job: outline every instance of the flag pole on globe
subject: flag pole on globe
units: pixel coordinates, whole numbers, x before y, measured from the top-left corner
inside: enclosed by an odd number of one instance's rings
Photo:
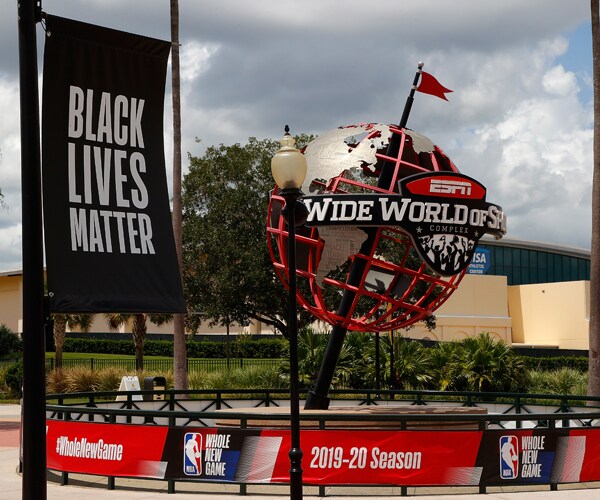
[[[305,409],[328,409],[330,400],[328,394],[347,331],[347,327],[340,324],[333,325],[314,388],[308,392],[305,404]],[[406,126],[414,98],[415,91],[431,94],[446,100],[445,94],[452,91],[443,86],[431,75],[422,71],[424,64],[420,61],[398,128],[402,129]],[[366,268],[366,260],[362,258],[355,258],[350,268],[346,282],[351,287],[359,287]],[[379,176],[377,185],[381,188],[393,191],[392,183],[395,164],[387,160],[382,167]],[[351,288],[346,288],[343,293],[337,311],[337,315],[343,318],[347,316],[352,307],[356,294]],[[370,228],[365,230],[367,237],[362,244],[357,254],[361,255],[370,255],[376,242],[377,229]],[[398,157],[400,146],[398,134],[393,134],[388,145],[386,156],[390,158]],[[418,85],[420,77],[422,82]]]
[[[416,91],[436,96],[447,101],[448,100],[445,94],[453,91],[443,86],[437,79],[427,72],[422,71],[424,64],[423,62],[419,62],[417,71],[415,75],[412,88],[407,99],[399,125],[399,128],[405,128],[407,123],[414,99],[415,90]],[[419,85],[419,79],[421,80]]]

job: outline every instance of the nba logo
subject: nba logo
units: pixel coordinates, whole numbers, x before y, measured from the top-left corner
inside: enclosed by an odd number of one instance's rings
[[[200,476],[202,473],[202,462],[201,458],[202,444],[202,435],[198,433],[186,433],[184,440],[184,474],[190,476]]]
[[[500,479],[514,479],[518,477],[519,462],[518,453],[519,453],[518,446],[518,440],[516,436],[511,435],[507,436],[501,436],[499,442],[500,468]]]

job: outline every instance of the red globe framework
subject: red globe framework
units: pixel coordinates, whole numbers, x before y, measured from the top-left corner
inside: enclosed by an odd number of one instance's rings
[[[398,227],[364,228],[365,240],[371,230],[372,244],[362,247],[329,273],[318,283],[317,275],[327,241],[320,237],[318,228],[301,226],[296,229],[298,300],[302,307],[320,320],[349,330],[369,332],[384,331],[405,328],[428,317],[447,300],[458,286],[466,270],[452,276],[442,276],[431,270],[418,254],[410,236]],[[340,165],[340,174],[327,181],[313,180],[309,188],[311,192],[318,191],[323,194],[342,196],[349,193],[379,193],[383,196],[398,193],[398,181],[412,175],[425,172],[458,172],[457,166],[435,145],[430,151],[420,151],[414,144],[415,133],[407,129],[389,126],[390,137],[382,140],[382,131],[373,124],[358,126],[368,132],[355,144],[349,144],[348,153],[361,141],[371,141],[371,147],[376,147],[375,164],[362,164],[362,172]],[[287,258],[287,223],[282,212],[285,201],[277,194],[280,189],[276,186],[270,200],[267,223],[267,240],[272,261],[279,278],[288,287],[289,268]],[[377,178],[384,164],[392,174],[389,187],[383,188],[369,182]],[[349,272],[360,260],[365,267],[357,284],[349,284]],[[353,301],[343,314],[339,314],[339,302],[344,293]],[[398,139],[398,155],[388,156],[387,142]],[[355,126],[346,127],[350,135]]]

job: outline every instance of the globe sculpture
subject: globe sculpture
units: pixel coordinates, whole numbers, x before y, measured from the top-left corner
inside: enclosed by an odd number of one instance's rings
[[[466,270],[446,276],[432,270],[418,253],[410,236],[398,226],[375,227],[338,226],[332,227],[307,227],[301,224],[296,228],[298,301],[303,308],[320,320],[349,330],[371,332],[405,328],[430,316],[456,290]],[[341,127],[321,135],[306,146],[303,152],[307,160],[308,172],[302,189],[305,194],[330,194],[335,197],[358,193],[398,194],[398,182],[409,176],[425,172],[441,172],[458,173],[456,166],[431,140],[409,129],[375,123],[367,123]],[[270,200],[267,224],[268,247],[277,273],[285,285],[288,281],[287,242],[287,223],[283,207],[285,203],[276,186]],[[447,240],[460,245],[460,236],[450,235]]]

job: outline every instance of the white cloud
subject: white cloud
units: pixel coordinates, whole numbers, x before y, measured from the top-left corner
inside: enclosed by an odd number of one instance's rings
[[[560,65],[559,65],[552,68],[544,75],[542,83],[545,91],[552,95],[559,97],[565,97],[571,94],[576,94],[579,90],[575,74],[568,72]]]
[[[417,0],[399,2],[350,0],[343,2],[332,0],[304,3],[291,0],[268,0],[252,3],[242,0],[230,0],[220,3],[180,2],[180,27],[182,82],[183,164],[185,172],[187,151],[198,156],[207,145],[245,142],[249,136],[278,138],[286,122],[297,132],[321,133],[343,124],[367,121],[398,122],[419,59],[425,61],[425,68],[453,91],[447,103],[430,96],[417,95],[408,126],[433,139],[467,175],[471,175],[487,185],[489,200],[504,206],[509,216],[509,235],[589,247],[592,137],[592,105],[581,101],[576,75],[569,70],[563,59],[570,56],[567,34],[583,22],[589,24],[589,3],[582,0],[506,0],[502,2]],[[0,212],[0,271],[18,262],[20,225],[20,171],[17,66],[16,3],[0,20],[0,186],[10,210]],[[164,39],[170,39],[169,2],[98,0],[60,2],[46,0],[43,9],[55,14]],[[165,116],[166,163],[171,164],[170,115]],[[591,68],[579,81],[579,85],[588,85]],[[170,114],[170,94],[165,111]]]
[[[210,66],[210,60],[218,51],[220,45],[214,44],[203,44],[196,41],[192,41],[183,45],[180,52],[180,64],[181,68],[180,72],[182,84],[193,82],[202,73],[208,70]]]
[[[590,198],[593,136],[591,126],[591,110],[577,99],[578,88],[574,74],[566,71],[561,65],[538,68],[536,79],[544,91],[514,103],[497,120],[488,122],[475,132],[463,156],[479,157],[486,166],[479,168],[477,174],[485,178],[489,193],[493,193],[493,200],[502,205],[509,215],[509,235],[525,239],[536,239],[589,248],[591,225]]]

